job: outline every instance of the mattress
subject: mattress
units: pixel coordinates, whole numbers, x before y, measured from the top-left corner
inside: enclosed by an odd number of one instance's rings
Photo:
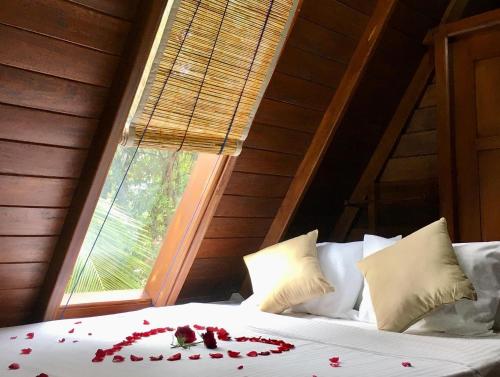
[[[150,308],[133,312],[107,316],[57,321],[0,329],[0,376],[33,377],[45,372],[49,377],[91,377],[118,376],[122,377],[197,376],[207,377],[236,376],[255,377],[307,376],[500,376],[500,335],[483,338],[465,338],[444,336],[436,334],[401,334],[378,331],[372,325],[346,320],[335,320],[311,316],[267,314],[246,307],[208,304],[187,304],[161,308]],[[112,355],[101,362],[91,362],[96,350],[109,348],[134,332],[143,332],[153,328],[188,325],[224,327],[233,337],[233,341],[218,341],[219,349],[212,351],[199,344],[188,350],[171,349],[172,332],[166,332],[143,338],[117,352],[124,357],[124,362],[112,363]],[[265,356],[271,345],[257,342],[236,342],[235,337],[261,337],[281,340],[293,344],[295,348],[287,352]],[[167,361],[168,356],[181,352],[181,360]],[[240,352],[242,356],[235,358],[228,357],[227,350]],[[249,351],[265,352],[257,357],[246,357]],[[341,362],[333,367],[328,360],[337,356]],[[214,352],[222,353],[224,358],[214,359],[208,355]],[[141,361],[133,362],[129,359],[131,354],[145,358]],[[162,361],[150,361],[149,356],[164,355]],[[8,366],[13,363],[19,364],[19,370],[9,370]],[[192,354],[200,354],[200,360],[187,359]],[[31,348],[30,354],[22,355],[21,349]],[[410,362],[412,367],[403,367],[402,362]],[[33,333],[33,339],[26,339],[28,333]]]

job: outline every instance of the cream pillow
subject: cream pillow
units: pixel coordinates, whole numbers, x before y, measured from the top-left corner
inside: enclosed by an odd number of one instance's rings
[[[441,219],[417,231],[391,246],[358,262],[358,266],[364,275],[368,284],[377,320],[378,329],[399,332],[404,331],[426,314],[442,305],[454,302],[463,298],[476,300],[476,293],[471,283],[460,267],[447,232],[446,219]]]
[[[274,313],[280,313],[286,309],[315,297],[334,291],[333,287],[327,281],[320,268],[317,255],[316,242],[319,231],[315,230],[304,235],[285,241],[244,257],[250,276],[255,297],[262,311]]]

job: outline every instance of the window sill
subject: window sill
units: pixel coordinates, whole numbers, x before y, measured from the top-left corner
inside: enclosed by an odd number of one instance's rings
[[[125,290],[121,291],[99,292],[73,294],[70,304],[65,309],[65,304],[68,298],[67,294],[64,297],[62,303],[57,312],[57,319],[61,319],[85,317],[112,314],[129,311],[138,310],[152,306],[152,299],[142,290]]]

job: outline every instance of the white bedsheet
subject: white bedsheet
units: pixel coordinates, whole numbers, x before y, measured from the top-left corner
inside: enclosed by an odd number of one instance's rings
[[[288,376],[371,376],[500,376],[500,335],[484,338],[463,338],[382,332],[352,321],[304,318],[263,313],[236,306],[201,304],[190,304],[163,308],[153,308],[116,315],[81,319],[83,324],[73,324],[78,320],[66,320],[0,329],[0,376],[34,377],[43,372],[50,377],[121,377],[198,376],[202,377],[245,376],[273,377]],[[182,351],[182,360],[173,362],[164,361],[150,362],[148,356],[162,354],[166,357],[179,351],[170,349],[172,332],[145,338],[119,352],[128,359],[122,363],[112,363],[110,357],[101,363],[92,363],[91,359],[98,348],[108,348],[135,331],[145,331],[150,328],[182,325],[186,324],[212,325],[226,328],[232,336],[262,336],[282,339],[292,343],[297,347],[290,352],[253,358],[245,357],[234,359],[227,357],[227,349],[240,351],[244,354],[251,350],[262,351],[270,349],[269,345],[245,342],[219,342],[219,352],[224,353],[224,359],[209,359],[209,351],[201,344],[187,351]],[[340,356],[341,368],[331,368],[328,359],[333,356]],[[127,358],[132,354],[143,356],[145,361],[132,362]],[[202,359],[194,361],[186,359],[189,354],[201,353]],[[20,363],[21,369],[10,371],[6,368],[13,362]],[[34,351],[29,355],[20,355],[20,350],[29,347]],[[34,340],[24,339],[27,332],[35,332]],[[410,361],[414,367],[405,368],[400,364],[404,361]],[[150,322],[149,326],[143,325],[144,318]],[[64,343],[57,342],[62,338],[66,339]],[[74,333],[67,333],[74,327]],[[242,370],[236,368],[243,364]]]

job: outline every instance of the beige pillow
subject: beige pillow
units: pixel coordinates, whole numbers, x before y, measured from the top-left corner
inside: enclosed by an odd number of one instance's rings
[[[286,309],[310,299],[335,290],[327,281],[320,268],[317,256],[316,242],[318,234],[317,230],[304,235],[285,241],[244,257],[250,276],[254,293],[262,311],[274,313],[280,313]]]
[[[395,244],[358,262],[358,267],[364,275],[368,284],[379,329],[398,332],[404,331],[426,314],[442,305],[454,302],[463,298],[476,299],[475,289],[460,267],[457,260],[448,235],[446,220],[442,218],[404,238]]]

